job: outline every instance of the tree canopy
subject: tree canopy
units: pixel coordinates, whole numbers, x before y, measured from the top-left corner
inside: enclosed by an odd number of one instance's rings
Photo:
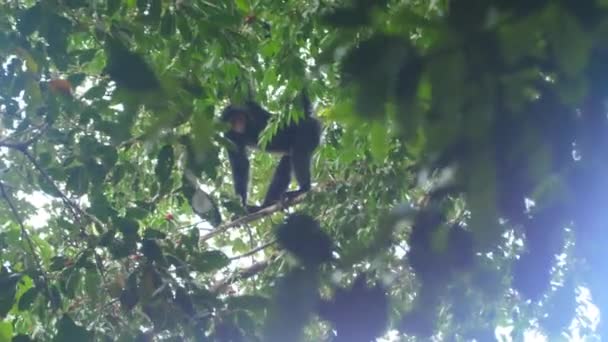
[[[607,310],[608,210],[601,204],[608,191],[608,0],[237,0],[233,1],[185,0],[5,0],[0,7],[0,341],[311,341],[522,340],[533,335],[552,340],[608,337]],[[313,157],[313,191],[248,215],[234,193],[220,113],[225,106],[254,99],[275,115],[259,140],[268,141],[279,128],[304,116],[297,100],[305,88],[323,125],[323,142]],[[277,161],[271,154],[253,152],[251,200],[261,200]]]

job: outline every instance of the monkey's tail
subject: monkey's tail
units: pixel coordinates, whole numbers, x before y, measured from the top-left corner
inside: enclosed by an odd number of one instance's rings
[[[302,94],[301,96],[303,109],[306,117],[310,117],[313,115],[313,111],[312,104],[308,95],[307,87],[302,90]]]

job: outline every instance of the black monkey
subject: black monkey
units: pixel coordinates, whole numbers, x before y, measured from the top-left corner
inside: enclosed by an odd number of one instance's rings
[[[320,142],[321,128],[320,122],[312,116],[312,110],[310,100],[304,92],[302,98],[305,117],[279,129],[265,147],[265,151],[280,153],[282,157],[276,169],[263,203],[261,207],[247,206],[247,194],[249,174],[249,162],[246,147],[252,147],[259,148],[258,139],[260,134],[267,125],[272,114],[253,101],[249,101],[243,106],[229,106],[224,109],[221,117],[222,121],[229,123],[231,128],[224,136],[234,143],[235,148],[227,150],[231,167],[235,192],[240,196],[242,204],[250,213],[277,202],[284,196],[289,199],[310,190],[311,186],[311,173],[310,173],[312,154]],[[299,190],[286,192],[290,183],[292,170],[299,185]]]

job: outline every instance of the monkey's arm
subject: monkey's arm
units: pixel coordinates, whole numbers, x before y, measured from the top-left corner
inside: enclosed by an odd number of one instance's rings
[[[247,154],[244,146],[242,147],[238,147],[234,150],[228,151],[228,155],[231,166],[235,193],[241,197],[241,201],[243,206],[247,206],[247,193],[249,174],[249,162]]]

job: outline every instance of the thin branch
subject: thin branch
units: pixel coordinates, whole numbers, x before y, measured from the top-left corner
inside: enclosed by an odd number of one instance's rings
[[[209,221],[205,220],[198,220],[197,222],[181,226],[177,226],[177,224],[175,224],[175,230],[180,231],[182,231],[186,229],[195,227],[203,223],[207,223]],[[215,230],[212,228],[208,228],[196,227],[200,230],[204,231],[208,231],[210,232]]]
[[[275,239],[272,240],[267,242],[257,247],[256,247],[245,253],[234,257],[231,257],[230,260],[232,261],[250,256],[255,254],[260,251],[265,249],[270,246],[276,243]]]
[[[51,186],[59,195],[62,200],[70,209],[75,218],[78,219],[79,215],[89,218],[92,221],[102,227],[105,225],[95,217],[84,210],[70,199],[64,193],[55,183],[29,151],[25,150],[20,150],[26,157],[34,166],[36,170],[40,173]]]
[[[15,143],[10,143],[5,140],[0,142],[0,147],[5,147],[14,149],[20,152],[32,163],[34,167],[45,179],[59,195],[74,217],[75,220],[79,222],[81,226],[83,225],[80,219],[80,215],[88,218],[93,222],[103,227],[103,223],[94,216],[86,212],[64,194],[29,151],[28,152],[28,147],[36,142],[48,128],[47,124],[41,125],[43,126],[38,127],[40,131],[25,142]],[[102,282],[105,288],[107,288],[104,269],[102,264],[96,261],[96,265],[102,277]],[[22,230],[27,238],[31,248],[34,253],[34,257],[38,258],[34,251],[32,242],[24,228],[23,224],[20,222],[22,226]],[[48,281],[46,276],[41,268],[39,261],[37,261],[43,276],[49,297],[51,292],[48,288]],[[10,199],[6,196],[4,185],[0,183],[2,186],[2,194],[11,205]],[[86,236],[86,233],[83,226],[81,233]],[[15,215],[17,215],[16,211],[12,208]]]
[[[270,264],[284,255],[284,252],[271,256],[269,259],[255,263],[248,267],[239,270],[234,274],[226,278],[219,281],[210,287],[209,291],[215,294],[223,293],[229,286],[237,281],[247,279],[252,277],[256,275],[267,268]]]
[[[26,149],[33,144],[45,133],[48,127],[47,123],[35,128],[40,130],[28,139],[24,141],[19,142],[15,142],[11,141],[8,137],[0,140],[0,147],[4,147],[17,150],[22,151]]]
[[[38,162],[26,148],[22,150],[18,150],[34,165],[34,167],[45,179],[60,196],[65,205],[66,205],[74,217],[75,220],[78,221],[81,227],[81,233],[85,238],[87,235],[79,215],[86,217],[93,222],[103,228],[104,224],[96,217],[83,210],[80,206],[75,203],[64,194],[55,183]],[[102,277],[102,283],[106,289],[108,288],[105,276],[105,271],[101,262],[99,262],[98,254],[95,252],[96,260],[96,266]]]
[[[24,224],[24,222],[6,191],[4,184],[0,181],[0,192],[2,196],[7,203],[17,223],[19,224],[21,232],[28,245],[31,250],[32,256],[36,265],[38,274],[40,273],[48,298],[51,299],[51,291],[50,293],[48,278],[42,267],[42,264],[39,257],[36,252],[34,244]]]
[[[281,202],[267,207],[261,210],[251,214],[244,216],[232,221],[225,224],[219,226],[208,234],[204,235],[199,239],[201,243],[206,241],[212,238],[217,235],[226,231],[231,228],[239,226],[259,219],[270,215],[276,212],[287,208],[303,201],[306,197],[306,193],[303,193],[289,201],[285,202]]]

